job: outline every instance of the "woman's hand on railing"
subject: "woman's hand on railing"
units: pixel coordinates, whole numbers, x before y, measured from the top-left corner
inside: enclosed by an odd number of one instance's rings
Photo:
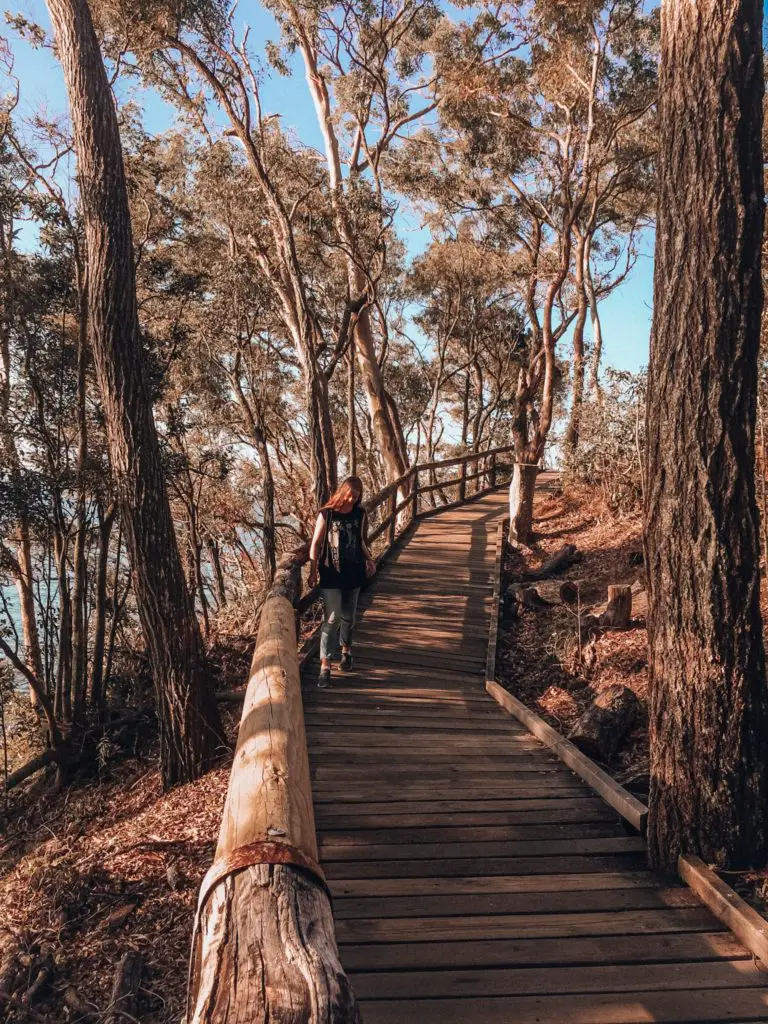
[[[366,573],[367,577],[370,578],[376,574],[377,570],[377,565],[375,560],[371,557],[367,557],[365,561]]]

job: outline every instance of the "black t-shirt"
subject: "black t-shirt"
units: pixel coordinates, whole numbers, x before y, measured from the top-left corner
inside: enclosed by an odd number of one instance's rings
[[[366,579],[365,558],[363,547],[363,525],[365,514],[363,509],[358,506],[346,513],[330,509],[323,510],[326,524],[326,534],[319,566],[320,586],[324,588],[343,589],[354,589],[362,586]]]

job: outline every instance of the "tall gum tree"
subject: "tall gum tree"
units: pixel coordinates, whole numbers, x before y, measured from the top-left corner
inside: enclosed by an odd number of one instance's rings
[[[88,307],[92,349],[104,408],[111,464],[116,479],[134,578],[137,604],[152,666],[160,725],[162,777],[166,786],[196,778],[210,765],[220,742],[221,729],[210,683],[205,673],[203,649],[198,624],[183,573],[163,473],[144,363],[138,322],[132,233],[120,138],[115,107],[87,0],[47,0],[69,99],[83,209],[89,272]]]
[[[768,798],[768,700],[759,598],[760,549],[754,473],[757,365],[763,292],[760,267],[764,212],[761,139],[763,89],[762,0],[670,0],[662,6],[659,185],[653,321],[647,412],[646,558],[649,587],[651,790],[649,824],[649,853],[654,867],[674,871],[679,853],[691,853],[724,868],[763,865],[768,854],[765,810]]]
[[[641,0],[577,0],[567,4],[543,1],[534,5],[505,5],[477,21],[454,62],[453,90],[441,106],[438,130],[423,133],[402,169],[405,189],[427,200],[447,224],[466,218],[491,248],[507,250],[514,265],[508,283],[520,292],[526,314],[529,340],[514,390],[511,415],[516,464],[510,489],[510,542],[526,545],[531,540],[536,472],[548,444],[561,372],[557,349],[576,320],[576,414],[572,436],[576,438],[585,371],[584,328],[588,316],[595,322],[598,303],[622,281],[634,259],[633,231],[649,207],[648,177],[653,152],[647,142],[655,92],[655,15],[644,15]],[[490,24],[506,45],[481,62],[474,55],[487,51],[486,34]],[[618,238],[625,237],[623,259],[605,251],[604,237],[610,237],[612,253]]]

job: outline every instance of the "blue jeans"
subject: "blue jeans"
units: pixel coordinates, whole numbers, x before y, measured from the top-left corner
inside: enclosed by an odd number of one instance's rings
[[[339,635],[342,647],[350,646],[360,588],[346,590],[326,588],[322,588],[320,592],[324,603],[324,621],[321,629],[320,648],[321,661],[330,660],[338,647]]]

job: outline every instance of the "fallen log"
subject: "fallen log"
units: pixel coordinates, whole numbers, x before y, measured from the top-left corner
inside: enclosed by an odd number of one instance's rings
[[[632,591],[629,585],[615,585],[608,588],[608,602],[606,608],[599,617],[600,626],[607,629],[626,629],[629,625],[632,613]]]
[[[611,761],[620,748],[626,737],[636,723],[640,708],[638,699],[631,689],[617,684],[607,688],[599,693],[593,702],[575,723],[568,737],[570,741],[588,756],[598,761],[607,762]]]
[[[257,1024],[269,1021],[303,1024],[358,1024],[359,1014],[350,986],[340,962],[334,932],[330,901],[318,857],[300,682],[294,606],[300,592],[300,569],[305,552],[283,558],[263,608],[214,862],[202,883],[192,947],[187,1019],[190,1024],[222,1024],[245,1020]]]
[[[517,603],[522,606],[534,610],[540,610],[552,607],[552,605],[546,598],[542,597],[537,588],[533,587],[519,587],[515,593]]]
[[[140,993],[145,971],[144,959],[135,951],[127,951],[120,959],[114,978],[109,1005],[104,1015],[104,1024],[125,1024],[139,1020],[140,1000]]]
[[[28,762],[14,772],[8,775],[5,781],[5,791],[8,792],[22,783],[37,772],[50,765],[57,762],[61,756],[60,752],[49,749],[39,756]]]
[[[525,572],[520,577],[523,581],[532,582],[548,579],[560,573],[581,560],[582,556],[574,544],[567,544],[542,564],[539,569]]]

